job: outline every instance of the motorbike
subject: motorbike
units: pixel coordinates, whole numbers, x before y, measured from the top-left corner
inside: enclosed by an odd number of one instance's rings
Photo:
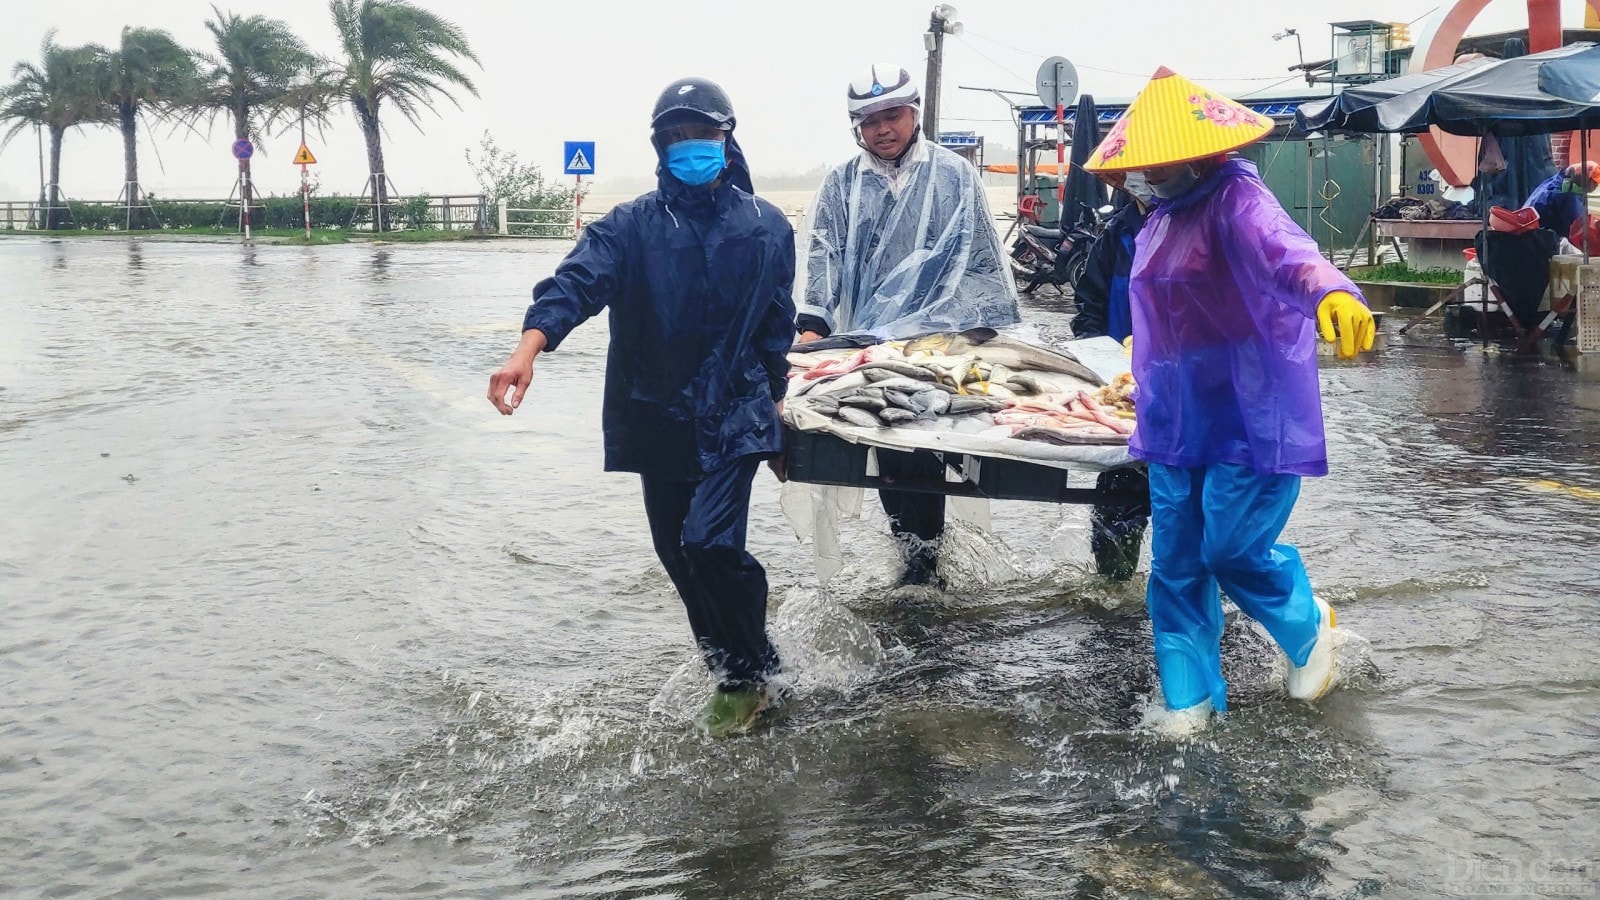
[[[1019,204],[1015,235],[1010,251],[1013,269],[1021,293],[1028,294],[1044,284],[1075,287],[1086,266],[1089,250],[1098,236],[1112,208],[1108,206],[1095,210],[1090,218],[1069,230],[1045,227],[1041,224],[1040,209],[1043,205],[1037,196],[1025,196]]]

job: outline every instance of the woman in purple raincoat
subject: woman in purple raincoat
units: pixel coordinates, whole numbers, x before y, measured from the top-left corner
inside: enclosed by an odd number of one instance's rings
[[[1271,131],[1271,121],[1162,69],[1096,151],[1089,168],[1104,171],[1142,170],[1159,201],[1138,238],[1130,285],[1133,326],[1133,373],[1138,384],[1138,421],[1129,449],[1149,464],[1152,502],[1152,564],[1147,597],[1163,694],[1175,731],[1204,723],[1212,711],[1226,709],[1226,685],[1219,666],[1223,615],[1218,589],[1266,628],[1289,658],[1289,694],[1310,701],[1330,690],[1335,680],[1331,607],[1314,596],[1297,550],[1277,541],[1298,495],[1300,477],[1327,473],[1316,355],[1317,324],[1331,341],[1338,321],[1343,358],[1371,347],[1373,320],[1351,282],[1322,257],[1316,245],[1285,213],[1250,163],[1225,154]]]

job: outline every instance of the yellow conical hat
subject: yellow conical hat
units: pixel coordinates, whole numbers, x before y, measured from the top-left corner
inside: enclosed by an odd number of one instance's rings
[[[1242,147],[1270,133],[1274,127],[1272,120],[1164,68],[1159,69],[1092,154],[1084,169],[1093,172],[1118,172],[1174,165],[1215,156]]]

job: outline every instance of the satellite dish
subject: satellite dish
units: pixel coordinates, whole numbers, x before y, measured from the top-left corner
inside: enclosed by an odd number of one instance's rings
[[[1051,108],[1069,106],[1075,103],[1078,93],[1078,75],[1073,64],[1066,57],[1054,56],[1044,61],[1038,71],[1036,82],[1038,95],[1044,105]]]

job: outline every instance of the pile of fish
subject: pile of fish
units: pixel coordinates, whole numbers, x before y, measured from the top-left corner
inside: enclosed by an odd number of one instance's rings
[[[974,341],[956,333],[880,344],[860,349],[791,354],[791,382],[787,402],[862,428],[901,427],[955,430],[982,435],[1063,444],[1125,443],[1132,430],[1131,377],[1102,387],[1097,376],[1074,359],[1046,349],[1008,339]]]

